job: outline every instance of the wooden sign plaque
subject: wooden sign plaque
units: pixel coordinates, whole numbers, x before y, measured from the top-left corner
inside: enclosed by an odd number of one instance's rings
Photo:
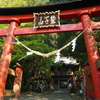
[[[51,12],[38,13],[34,13],[34,28],[41,28],[54,27],[60,26],[60,11],[54,11],[56,12],[53,11]]]

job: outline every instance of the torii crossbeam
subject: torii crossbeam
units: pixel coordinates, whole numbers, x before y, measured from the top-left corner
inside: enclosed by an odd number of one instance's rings
[[[92,0],[80,0],[82,1],[69,2],[65,3],[61,3],[50,5],[37,6],[25,7],[6,8],[0,8],[0,24],[10,24],[10,26],[9,28],[4,30],[0,30],[0,36],[6,36],[6,38],[3,51],[2,54],[0,64],[0,98],[2,98],[4,97],[4,93],[6,81],[8,73],[9,64],[10,64],[13,47],[13,44],[10,44],[10,42],[14,42],[14,38],[13,40],[12,36],[24,35],[41,34],[59,32],[66,32],[77,31],[81,31],[85,29],[89,26],[90,28],[84,32],[84,38],[88,55],[91,73],[93,83],[94,91],[93,89],[94,97],[88,97],[87,95],[87,100],[100,100],[100,86],[98,72],[95,61],[99,58],[97,48],[93,43],[95,40],[93,36],[92,37],[93,30],[100,29],[100,22],[96,22],[90,21],[90,17],[93,16],[100,16],[100,1],[98,0],[90,1]],[[60,19],[68,19],[77,18],[81,21],[79,23],[69,24],[60,25],[59,27],[47,28],[43,28],[39,29],[35,28],[19,28],[17,27],[21,24],[19,23],[32,22],[33,22],[34,18],[33,13],[45,12],[56,11],[56,10],[60,10]],[[10,33],[11,35],[7,34]],[[91,48],[92,47],[94,48]]]

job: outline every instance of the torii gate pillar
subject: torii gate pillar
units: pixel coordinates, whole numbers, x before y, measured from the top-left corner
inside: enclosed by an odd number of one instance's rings
[[[100,100],[100,84],[98,74],[97,75],[98,71],[97,73],[96,60],[99,58],[98,53],[97,46],[96,46],[94,37],[93,36],[93,31],[91,27],[90,16],[90,12],[87,11],[89,10],[84,10],[86,11],[82,11],[79,16],[82,23],[83,29],[87,29],[85,28],[89,27],[84,33],[84,38],[85,42],[88,55],[89,65],[92,77],[94,89],[95,95],[95,100]]]
[[[15,19],[12,19],[10,22],[9,32],[6,38],[5,45],[4,43],[4,48],[2,54],[0,64],[0,100],[3,100],[4,93],[6,81],[8,73],[8,70],[11,59],[12,52],[13,48],[13,44],[10,43],[14,41],[14,40],[12,36],[14,36],[16,28],[17,28],[19,24],[19,20]],[[11,35],[9,35],[10,32]]]

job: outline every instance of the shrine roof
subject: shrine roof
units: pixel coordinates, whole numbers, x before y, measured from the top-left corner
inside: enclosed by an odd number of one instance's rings
[[[79,65],[79,63],[77,63],[76,59],[75,59],[71,57],[60,57],[59,61],[60,61],[66,65],[71,65],[71,66],[75,65]]]
[[[0,15],[18,15],[29,14],[43,12],[44,12],[48,11],[46,12],[60,10],[61,11],[65,10],[69,10],[81,8],[90,7],[100,5],[100,1],[98,0],[76,0],[78,1],[68,2],[61,3],[46,5],[37,6],[33,6],[19,7],[14,7],[0,8]]]

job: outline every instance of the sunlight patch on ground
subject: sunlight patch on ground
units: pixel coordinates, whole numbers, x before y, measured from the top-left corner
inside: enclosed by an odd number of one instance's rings
[[[54,93],[66,93],[63,91],[54,91]]]
[[[48,98],[44,98],[36,97],[35,100],[48,100]]]

